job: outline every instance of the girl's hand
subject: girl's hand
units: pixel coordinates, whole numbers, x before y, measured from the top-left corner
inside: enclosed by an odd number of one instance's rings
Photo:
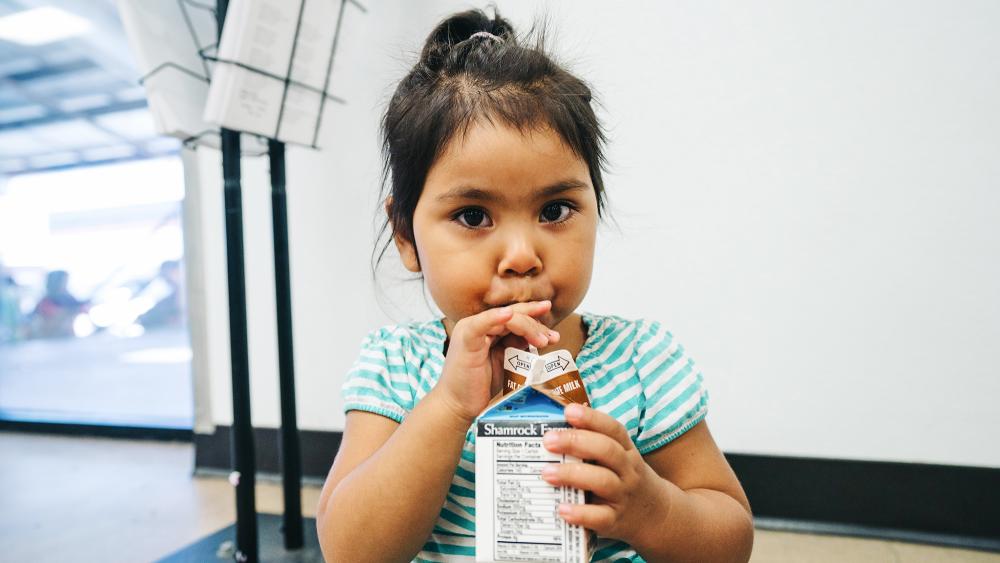
[[[566,406],[565,416],[574,429],[548,432],[544,439],[545,448],[554,453],[568,454],[594,463],[550,464],[542,470],[542,478],[554,486],[568,486],[592,492],[587,504],[562,504],[559,508],[559,515],[569,523],[579,525],[592,530],[601,536],[621,540],[631,545],[635,544],[634,538],[649,521],[663,521],[669,509],[669,495],[665,493],[664,481],[644,460],[632,442],[624,426],[606,413],[576,404]]]
[[[463,424],[471,424],[501,387],[503,376],[503,361],[504,349],[508,346],[524,347],[528,343],[541,348],[558,341],[559,333],[550,329],[535,318],[548,312],[551,307],[551,301],[538,301],[487,310],[458,321],[453,328],[442,374],[434,389],[451,406]]]

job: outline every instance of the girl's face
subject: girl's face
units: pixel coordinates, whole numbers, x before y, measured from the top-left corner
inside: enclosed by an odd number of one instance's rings
[[[549,299],[553,307],[540,321],[553,329],[573,313],[584,298],[591,278],[598,219],[596,197],[587,165],[549,128],[524,133],[504,126],[476,122],[464,136],[456,136],[430,170],[413,216],[414,242],[395,237],[405,266],[412,272],[421,272],[434,300],[444,314],[448,333],[458,320],[488,309],[513,303]]]

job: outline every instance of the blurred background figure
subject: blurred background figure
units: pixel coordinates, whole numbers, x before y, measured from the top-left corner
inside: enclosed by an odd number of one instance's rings
[[[16,341],[20,334],[19,326],[21,319],[21,312],[20,307],[22,296],[22,290],[13,277],[0,262],[0,343]]]
[[[161,327],[174,327],[181,326],[184,322],[182,299],[183,291],[181,285],[182,276],[180,260],[169,260],[163,262],[160,267],[158,276],[149,282],[150,284],[159,283],[165,286],[166,294],[157,301],[153,307],[139,317],[138,322],[146,329]]]
[[[55,270],[47,273],[45,285],[45,294],[35,307],[30,316],[29,324],[30,336],[34,338],[62,338],[74,336],[74,321],[77,315],[86,311],[88,303],[78,299],[68,291],[69,273],[64,270]]]

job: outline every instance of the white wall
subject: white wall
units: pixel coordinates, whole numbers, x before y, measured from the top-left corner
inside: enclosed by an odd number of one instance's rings
[[[1000,364],[992,344],[1000,341],[1000,100],[1000,35],[992,32],[1000,7],[995,2],[893,2],[870,3],[780,2],[655,2],[619,4],[591,1],[546,2],[558,53],[597,88],[603,101],[612,169],[606,181],[617,226],[603,231],[587,311],[657,318],[669,325],[702,365],[712,396],[710,423],[722,449],[732,452],[1000,466]],[[377,124],[385,102],[436,20],[467,2],[371,3],[366,17],[351,10],[334,72],[335,92],[351,103],[328,111],[319,152],[290,149],[288,171],[298,404],[302,428],[334,430],[343,426],[339,387],[366,330],[383,323],[428,315],[417,287],[391,293],[402,309],[385,314],[376,303],[369,267],[379,174]],[[266,161],[244,161],[244,190],[254,424],[278,426],[273,280]],[[220,170],[217,152],[201,150],[198,160],[208,310],[212,423],[231,423]],[[525,30],[540,9],[525,2],[499,2],[501,12]]]

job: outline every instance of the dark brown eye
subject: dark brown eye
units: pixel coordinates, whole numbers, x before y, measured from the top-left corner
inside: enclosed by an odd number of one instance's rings
[[[566,203],[551,203],[544,207],[541,213],[541,219],[545,222],[557,222],[567,218],[571,209]]]
[[[468,210],[463,213],[463,217],[468,225],[473,226],[478,226],[482,223],[485,216],[481,210]]]
[[[455,216],[455,220],[466,227],[473,228],[486,227],[490,226],[489,218],[483,209],[475,208],[469,208],[461,211]]]

